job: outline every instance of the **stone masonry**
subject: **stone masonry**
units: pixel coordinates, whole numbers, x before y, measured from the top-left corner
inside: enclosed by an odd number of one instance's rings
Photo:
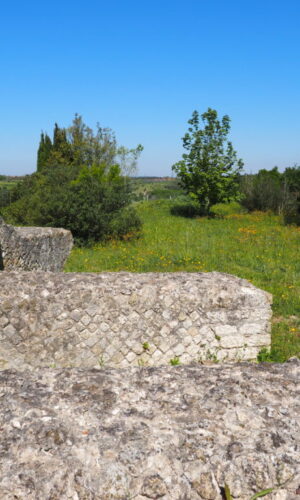
[[[16,227],[6,224],[0,216],[0,267],[7,271],[16,270],[22,270],[26,271],[35,270],[51,271],[55,272],[62,271],[65,262],[71,250],[73,244],[73,240],[71,232],[67,230],[59,228],[23,227]]]
[[[225,500],[224,487],[228,484],[233,500],[248,500],[262,490],[271,489],[263,500],[300,500],[300,361],[292,360],[284,364],[250,364],[246,363],[205,366],[196,365],[175,367],[82,370],[78,369],[44,369],[32,372],[0,371],[0,426],[1,430],[0,451],[0,498],[6,500]]]
[[[134,366],[153,366],[209,360],[231,361],[242,360],[254,360],[262,347],[270,347],[271,296],[243,279],[220,273],[151,273],[141,274],[119,273],[62,273],[38,272],[10,272],[2,271],[0,277],[0,369],[13,368],[22,370],[48,366],[89,368],[103,366],[125,367]]]

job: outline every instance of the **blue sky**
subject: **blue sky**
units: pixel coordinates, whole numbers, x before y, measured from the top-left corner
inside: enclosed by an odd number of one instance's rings
[[[172,164],[180,159],[182,152],[181,139],[187,128],[187,121],[195,108],[201,113],[209,107],[216,109],[220,116],[227,113],[232,120],[231,139],[248,172],[277,165],[282,169],[300,162],[300,1],[241,0],[131,1],[63,1],[41,2],[29,1],[3,2],[0,16],[0,110],[0,174],[16,175],[33,172],[36,167],[36,152],[41,130],[52,133],[54,122],[68,127],[76,111],[93,128],[97,122],[114,130],[119,143],[131,148],[142,143],[145,149],[139,163],[139,175],[170,175]]]

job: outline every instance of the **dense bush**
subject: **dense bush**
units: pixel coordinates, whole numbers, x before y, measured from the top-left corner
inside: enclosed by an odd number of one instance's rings
[[[208,215],[211,216],[215,216],[221,218],[233,214],[240,214],[246,212],[245,208],[239,203],[234,201],[226,203],[219,203],[212,206],[209,213],[208,213],[196,202],[189,201],[186,196],[182,198],[182,203],[177,203],[170,208],[170,211],[172,215],[190,218]]]
[[[11,194],[9,189],[5,186],[0,186],[0,208],[6,206],[10,203],[11,197],[10,199]]]
[[[112,218],[110,222],[109,227],[108,233],[110,237],[118,239],[129,239],[134,236],[138,235],[141,228],[141,221],[136,211],[133,207],[127,207],[123,210],[118,212],[115,217]]]
[[[128,185],[120,174],[119,166],[113,166],[108,169],[104,166],[84,167],[77,169],[78,173],[74,180],[74,168],[59,166],[33,175],[34,181],[27,193],[1,212],[7,221],[14,224],[39,226],[62,227],[71,230],[75,239],[78,244],[90,243],[108,238],[112,236],[116,238],[121,237],[130,232],[134,233],[140,229],[141,223],[132,207],[129,211],[130,194]]]
[[[245,175],[240,177],[240,189],[242,193],[242,205],[250,211],[258,210],[261,211],[270,211],[282,215],[284,223],[289,224],[295,224],[300,225],[300,166],[295,166],[284,169],[286,170],[281,174],[276,167],[269,171],[264,169],[253,175]]]
[[[283,212],[283,219],[285,224],[293,224],[300,225],[300,166],[295,165],[294,167],[290,167],[285,170],[284,175],[284,183],[286,195],[285,200]]]
[[[282,174],[279,173],[277,167],[276,167],[269,171],[264,169],[259,171],[256,175],[245,175],[240,178],[240,187],[242,195],[242,204],[247,210],[252,211],[256,210],[261,211],[265,211],[270,210],[277,214],[282,209],[284,200],[284,194]]]
[[[294,165],[296,166],[286,168],[283,174],[284,179],[285,183],[290,191],[291,192],[296,193],[300,193],[300,166]]]
[[[205,213],[197,203],[189,202],[187,203],[179,203],[174,205],[170,208],[170,212],[172,215],[191,218],[203,215],[207,214]]]
[[[291,195],[286,201],[283,212],[283,222],[286,224],[291,224],[300,225],[300,199],[299,195],[294,194],[294,196]]]
[[[129,234],[134,235],[140,230],[141,222],[133,208],[129,208],[131,201],[131,195],[127,178],[122,175],[120,166],[115,162],[118,154],[114,137],[107,130],[104,136],[99,127],[96,136],[84,125],[79,117],[75,117],[72,127],[66,131],[55,125],[53,145],[48,135],[47,142],[42,134],[38,157],[38,171],[32,175],[28,176],[12,190],[12,204],[1,209],[1,213],[6,221],[18,225],[61,227],[71,230],[77,244],[84,244],[91,243],[112,237],[121,238]],[[124,165],[127,153],[135,159],[142,147],[138,147],[134,155],[133,151],[121,147],[122,157],[122,164]]]
[[[244,213],[248,211],[268,211],[282,215],[284,224],[295,224],[300,225],[300,166],[289,167],[281,174],[276,166],[271,170],[261,170],[256,174],[247,174],[239,176],[240,204],[236,201],[230,201],[226,203],[218,203],[211,206],[208,214],[221,217],[236,213]],[[199,203],[191,202],[187,197],[183,197],[180,204],[178,198],[175,205],[171,210],[171,214],[187,217],[192,217],[204,215],[200,209]]]

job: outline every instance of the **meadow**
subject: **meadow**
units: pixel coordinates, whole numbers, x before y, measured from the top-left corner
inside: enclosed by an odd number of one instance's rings
[[[132,239],[130,235],[122,241],[111,241],[88,248],[74,248],[64,269],[68,272],[91,272],[114,271],[145,272],[174,272],[178,271],[199,272],[219,271],[232,274],[248,280],[257,286],[273,294],[273,311],[272,344],[271,353],[261,353],[260,360],[281,362],[293,356],[300,356],[300,262],[299,258],[300,228],[282,225],[279,217],[271,214],[259,212],[244,215],[236,214],[228,216],[223,219],[201,217],[192,219],[169,215],[172,201],[165,200],[136,203],[136,207],[143,222],[143,228],[140,237]]]
[[[0,179],[0,189],[3,188],[12,189],[16,183],[17,182],[11,181],[1,181]]]
[[[131,181],[133,200],[138,201],[152,200],[163,199],[174,199],[179,197],[184,194],[178,183],[176,178],[150,178],[132,178]]]

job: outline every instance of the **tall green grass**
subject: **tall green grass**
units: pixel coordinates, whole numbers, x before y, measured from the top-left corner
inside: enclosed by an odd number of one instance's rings
[[[65,271],[81,271],[90,272],[113,271],[148,272],[173,272],[178,271],[199,272],[218,271],[232,274],[247,279],[257,286],[273,294],[273,309],[274,313],[272,339],[271,360],[282,361],[294,355],[300,355],[300,262],[299,258],[300,228],[282,226],[278,216],[261,213],[228,216],[224,219],[212,219],[206,218],[188,219],[170,215],[170,202],[162,200],[153,202],[146,202],[136,205],[144,224],[140,238],[121,241],[112,241],[106,244],[99,244],[91,248],[74,248],[66,265]]]
[[[0,189],[3,188],[11,189],[18,183],[15,181],[0,181]]]

